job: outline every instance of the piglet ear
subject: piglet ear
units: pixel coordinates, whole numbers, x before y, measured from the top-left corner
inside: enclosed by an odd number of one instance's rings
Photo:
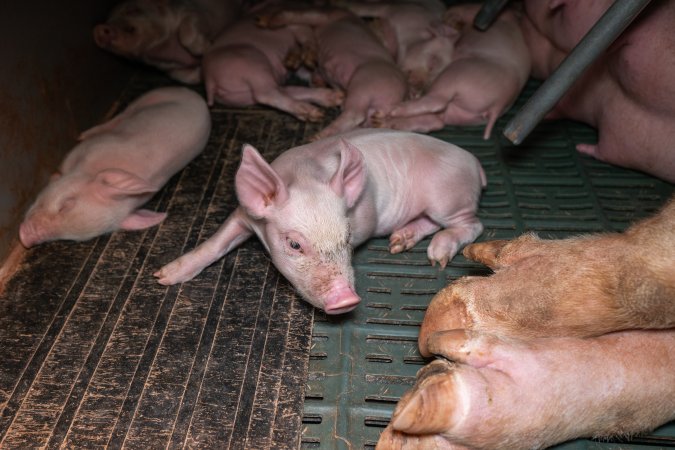
[[[364,189],[366,181],[366,169],[361,151],[346,140],[341,140],[341,144],[340,161],[338,169],[331,179],[330,184],[331,189],[339,196],[345,199],[347,207],[350,208],[356,203]]]
[[[156,189],[146,181],[139,177],[129,172],[119,169],[107,169],[98,173],[96,177],[96,181],[102,189],[102,194],[110,197],[129,196],[156,193]]]
[[[448,38],[452,40],[458,40],[461,35],[457,28],[454,27],[450,24],[442,22],[438,22],[433,24],[430,28],[432,35],[437,37],[440,36]]]
[[[146,209],[138,209],[127,216],[120,225],[120,228],[127,230],[138,230],[148,228],[158,224],[166,218],[167,214],[148,210]]]
[[[243,148],[242,161],[235,177],[235,186],[239,202],[250,215],[257,218],[265,217],[268,213],[270,206],[283,203],[288,199],[288,193],[285,184],[274,170],[253,146],[246,144]]]
[[[548,6],[550,10],[553,10],[562,6],[567,3],[567,0],[549,0],[549,4]]]

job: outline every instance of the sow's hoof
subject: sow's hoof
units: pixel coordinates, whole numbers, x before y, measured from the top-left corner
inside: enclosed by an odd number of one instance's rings
[[[516,337],[574,336],[579,337],[596,336],[614,331],[639,328],[669,328],[675,326],[675,278],[672,273],[675,262],[675,201],[671,201],[660,213],[633,226],[625,232],[590,235],[558,240],[543,240],[530,233],[512,241],[495,241],[468,245],[462,253],[468,258],[483,263],[495,271],[489,277],[464,277],[447,286],[434,297],[427,311],[419,338],[420,350],[427,356],[426,339],[436,331],[461,328],[486,331],[496,335]]]
[[[509,449],[542,448],[577,437],[628,435],[652,429],[675,418],[675,374],[672,370],[675,354],[671,349],[675,341],[675,331],[635,331],[619,332],[595,338],[534,338],[526,341],[506,340],[487,334],[461,330],[434,333],[429,340],[428,351],[441,357],[420,370],[414,387],[402,397],[387,428],[380,437],[376,450],[439,449]]]

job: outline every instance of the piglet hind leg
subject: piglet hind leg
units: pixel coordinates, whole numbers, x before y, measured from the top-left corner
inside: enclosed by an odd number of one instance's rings
[[[285,93],[296,100],[313,103],[323,107],[336,107],[341,105],[344,99],[344,93],[339,90],[329,88],[297,86],[285,86],[283,89]]]
[[[345,109],[328,125],[310,138],[311,141],[315,141],[339,134],[343,132],[349,131],[358,127],[366,121],[366,112],[362,110]]]
[[[453,219],[450,221],[438,221],[446,227],[438,232],[433,236],[427,251],[427,255],[432,264],[439,263],[441,268],[445,268],[448,262],[453,258],[460,248],[466,244],[473,242],[483,232],[483,226],[479,220],[472,214]]]
[[[442,129],[445,125],[440,114],[434,113],[430,113],[413,116],[401,117],[394,117],[381,115],[372,117],[371,120],[371,124],[377,128],[389,128],[397,130],[402,130],[419,132],[424,133]]]
[[[205,241],[193,250],[172,261],[153,274],[161,285],[172,285],[190,280],[196,276],[205,268],[219,259],[246,240],[253,234],[242,217],[244,213],[238,208],[227,220],[212,237]]]
[[[424,216],[413,220],[401,228],[394,231],[391,235],[389,241],[389,248],[391,253],[394,254],[408,250],[412,248],[421,240],[426,236],[439,230],[440,226],[426,217]]]
[[[675,373],[671,370],[675,357],[671,349],[675,339],[674,331],[634,331],[615,333],[595,338],[544,338],[525,341],[503,340],[492,335],[462,330],[453,330],[433,334],[429,339],[429,349],[441,358],[419,370],[415,386],[403,396],[396,408],[389,426],[380,439],[377,449],[438,448],[507,449],[542,448],[579,437],[595,437],[624,436],[652,429],[675,418],[675,398],[671,395],[675,385]]]
[[[254,97],[258,103],[273,107],[286,112],[292,115],[302,121],[317,122],[323,120],[324,114],[322,110],[308,102],[295,99],[286,93],[282,88],[277,87],[270,91],[254,91]]]

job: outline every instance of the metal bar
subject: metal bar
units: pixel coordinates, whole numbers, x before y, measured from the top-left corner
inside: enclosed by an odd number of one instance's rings
[[[485,0],[481,8],[474,19],[473,26],[481,31],[485,31],[489,28],[506,5],[509,0]]]
[[[607,49],[610,45],[634,19],[651,0],[616,0],[551,75],[537,90],[523,107],[507,125],[503,134],[516,145],[520,144],[543,118],[547,112],[551,110],[570,87],[591,63],[603,52]]]

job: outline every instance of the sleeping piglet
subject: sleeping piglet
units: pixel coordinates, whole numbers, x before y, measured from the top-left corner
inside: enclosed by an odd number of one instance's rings
[[[146,228],[157,224],[165,218],[166,214],[138,208],[149,199],[177,172],[202,151],[207,141],[211,125],[209,112],[205,102],[198,94],[186,88],[168,87],[150,91],[134,101],[119,115],[82,133],[79,144],[75,146],[62,162],[59,173],[55,174],[30,208],[20,228],[20,240],[26,248],[43,242],[62,239],[82,241],[119,229],[133,230]]]
[[[455,47],[452,60],[430,85],[422,97],[402,103],[390,113],[389,117],[377,123],[378,126],[422,132],[440,129],[446,125],[473,125],[486,123],[483,139],[489,139],[496,120],[511,106],[528,80],[531,66],[531,60],[520,28],[517,13],[509,9],[504,10],[487,31],[479,31],[473,28],[472,23],[480,8],[478,4],[460,4],[449,8],[445,15],[446,24],[461,31]]]
[[[229,252],[255,233],[269,252],[273,263],[307,301],[330,314],[344,313],[354,309],[360,300],[354,289],[354,277],[351,262],[352,249],[371,237],[391,234],[389,245],[391,253],[397,253],[409,249],[426,236],[436,232],[427,250],[428,258],[444,267],[462,245],[472,242],[482,231],[482,225],[475,215],[482,188],[485,184],[485,176],[477,158],[456,146],[426,135],[393,130],[359,129],[286,150],[269,165],[251,145],[244,145],[241,164],[235,176],[235,186],[240,205],[213,236],[195,249],[163,267],[154,274],[162,285],[170,285],[191,279],[204,268]]]

